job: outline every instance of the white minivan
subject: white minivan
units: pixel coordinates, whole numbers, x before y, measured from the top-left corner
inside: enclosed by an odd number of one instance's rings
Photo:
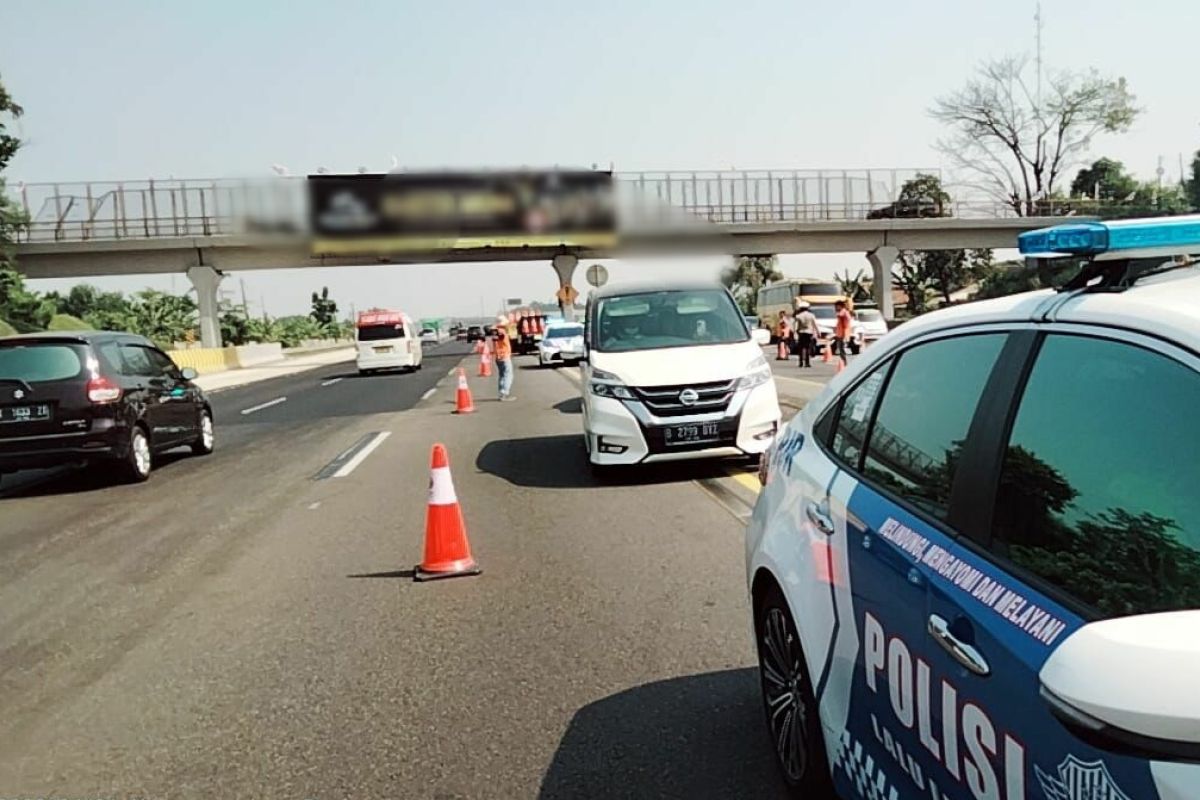
[[[359,313],[356,328],[357,356],[357,367],[360,375],[386,369],[402,369],[413,370],[420,369],[422,362],[422,343],[411,318],[403,312],[382,310],[372,310]]]
[[[730,293],[721,286],[707,283],[671,283],[637,287],[607,286],[592,293],[588,303],[585,331],[586,356],[582,364],[582,414],[586,447],[591,464],[597,467],[682,459],[758,455],[769,448],[782,419],[771,371]]]

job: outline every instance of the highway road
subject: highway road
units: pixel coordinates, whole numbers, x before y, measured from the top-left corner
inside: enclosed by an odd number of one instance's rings
[[[211,457],[167,456],[146,485],[113,485],[87,472],[65,471],[10,484],[0,494],[0,784],[0,796],[82,797],[476,798],[645,797],[731,798],[781,796],[763,724],[744,581],[742,523],[753,499],[753,480],[738,467],[707,463],[646,469],[604,486],[591,478],[580,439],[577,372],[541,369],[518,358],[514,403],[497,403],[494,380],[471,378],[478,414],[452,416],[454,381],[447,375],[464,357],[466,346],[452,343],[430,350],[420,373],[359,378],[349,362],[213,394],[219,445]],[[445,442],[481,576],[419,585],[410,579],[422,547],[430,445]],[[833,373],[829,366],[801,376],[793,363],[776,367],[782,391],[798,406]],[[365,459],[339,459],[356,442],[377,444]]]

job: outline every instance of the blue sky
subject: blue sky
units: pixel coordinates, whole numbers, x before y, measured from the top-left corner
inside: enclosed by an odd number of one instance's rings
[[[841,3],[684,0],[598,3],[382,2],[74,2],[6,0],[0,10],[0,76],[28,112],[17,130],[28,142],[9,169],[9,179],[29,181],[264,175],[275,162],[301,174],[323,165],[335,171],[390,167],[392,154],[411,167],[615,164],[618,169],[938,167],[937,126],[925,113],[933,98],[959,86],[982,57],[1033,51],[1033,0],[913,4],[867,0]],[[1193,0],[1044,0],[1046,62],[1050,67],[1092,68],[1127,78],[1146,111],[1130,134],[1097,142],[1093,152],[1122,159],[1138,175],[1151,179],[1161,154],[1170,179],[1178,174],[1178,156],[1200,147],[1200,90],[1195,86],[1196,58],[1186,34],[1200,27],[1200,5]],[[265,295],[272,313],[302,310],[312,284],[327,283],[345,305],[392,296],[415,313],[477,311],[480,297],[547,296],[555,285],[546,265],[473,265],[245,273],[250,297]],[[787,272],[823,275],[866,260],[845,256],[788,258]],[[717,261],[686,265],[617,264],[614,279],[653,268],[660,275],[717,269]]]

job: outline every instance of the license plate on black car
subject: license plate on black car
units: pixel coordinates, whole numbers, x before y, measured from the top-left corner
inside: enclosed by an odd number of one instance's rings
[[[713,422],[671,426],[663,429],[664,445],[671,446],[717,441],[720,436],[719,423]]]
[[[35,404],[33,405],[11,406],[0,407],[0,423],[14,423],[43,421],[50,418],[50,406],[46,404]]]

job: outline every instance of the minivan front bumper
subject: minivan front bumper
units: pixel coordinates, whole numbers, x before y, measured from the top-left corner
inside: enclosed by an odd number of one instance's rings
[[[584,425],[591,462],[598,465],[620,465],[716,457],[731,457],[760,454],[769,448],[779,427],[781,416],[773,380],[753,388],[737,390],[723,411],[683,416],[655,416],[644,402],[591,395],[585,413]],[[718,433],[708,441],[678,445],[667,444],[664,431],[671,426],[715,423]]]

